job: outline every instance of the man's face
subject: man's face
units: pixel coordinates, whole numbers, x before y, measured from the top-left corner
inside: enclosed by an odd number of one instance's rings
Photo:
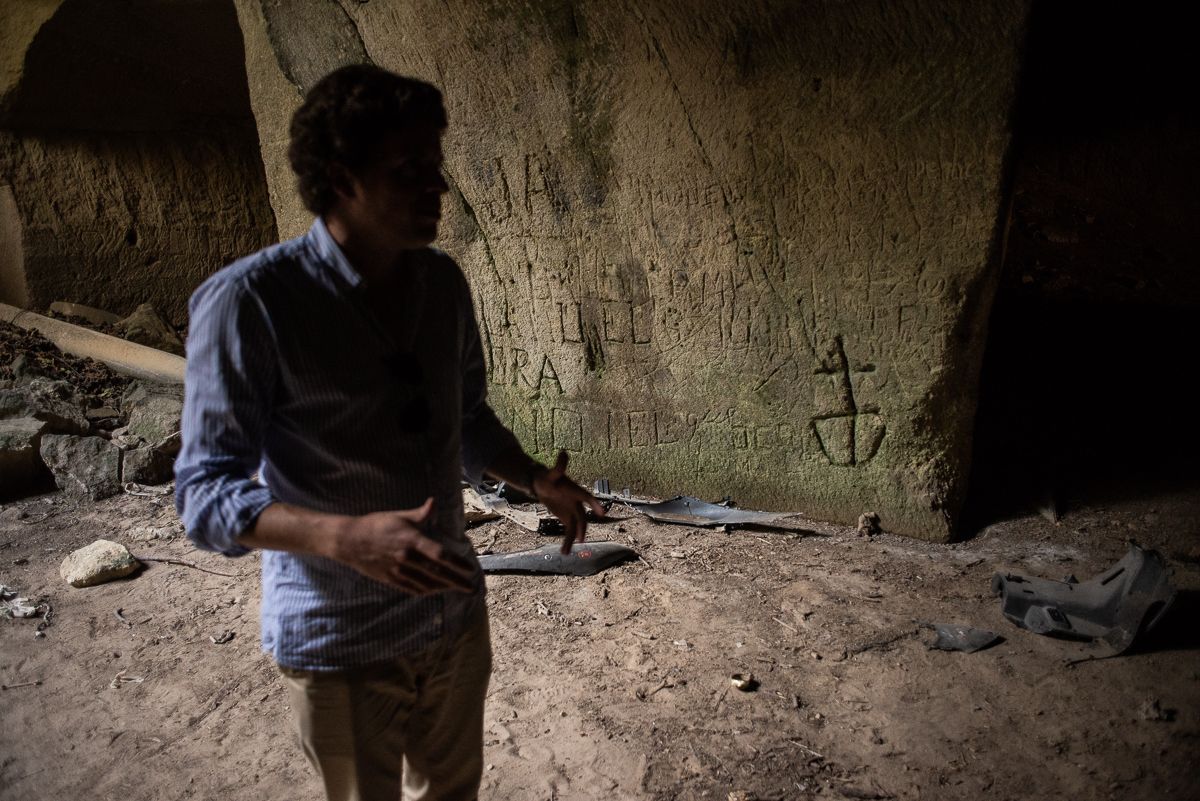
[[[374,158],[350,176],[351,195],[344,196],[343,210],[346,218],[362,235],[396,250],[421,248],[436,240],[441,211],[441,196],[449,189],[441,171],[443,160],[441,143],[442,131],[434,126],[389,133],[376,145]]]

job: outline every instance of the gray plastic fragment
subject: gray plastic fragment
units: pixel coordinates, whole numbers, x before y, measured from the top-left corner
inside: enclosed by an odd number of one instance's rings
[[[1139,634],[1157,624],[1172,604],[1175,594],[1166,565],[1158,552],[1132,545],[1126,555],[1110,569],[1086,582],[1078,583],[1026,577],[1012,574],[995,574],[992,583],[993,592],[1001,597],[1003,614],[1016,624],[1035,633],[1077,639],[1097,639],[1106,643],[1116,655],[1128,649]]]
[[[619,543],[602,541],[575,543],[569,554],[563,555],[557,543],[534,549],[504,554],[490,554],[477,557],[484,573],[524,573],[587,576],[593,575],[615,564],[638,557],[635,551]]]
[[[770,512],[747,510],[713,504],[688,496],[679,496],[671,500],[638,507],[638,511],[655,521],[703,527],[738,524],[774,525],[786,519],[798,516],[799,512]]]

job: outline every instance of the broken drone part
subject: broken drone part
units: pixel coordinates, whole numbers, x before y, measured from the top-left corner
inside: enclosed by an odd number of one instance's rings
[[[730,684],[736,689],[743,692],[752,692],[757,689],[760,685],[752,673],[743,674],[741,673],[735,673],[730,676]]]
[[[491,513],[508,520],[529,531],[539,533],[542,518],[537,512],[517,509],[511,506],[508,500],[500,495],[499,492],[482,494],[473,488],[468,488],[464,493],[464,499],[469,498],[472,506]]]
[[[605,478],[595,480],[592,495],[599,500],[637,506],[652,504],[657,501],[643,497],[633,496],[629,488],[625,488],[619,493],[611,493],[609,480]]]
[[[1000,596],[1003,614],[1015,624],[1035,633],[1083,640],[1097,639],[1106,643],[1116,655],[1128,649],[1139,634],[1154,627],[1169,609],[1175,597],[1168,570],[1161,556],[1155,551],[1132,545],[1124,557],[1107,571],[1083,583],[1058,581],[1012,574],[996,574],[992,581],[993,593]]]
[[[598,541],[573,544],[569,554],[562,554],[560,546],[556,543],[533,549],[503,554],[491,554],[478,557],[482,570],[486,573],[520,573],[586,576],[593,575],[611,566],[627,560],[637,558],[638,554],[630,548],[615,542]]]
[[[935,640],[928,647],[935,650],[952,651],[959,651],[967,653],[973,653],[987,648],[1002,641],[1002,637],[994,632],[977,628],[952,624],[924,624],[936,632]]]
[[[678,496],[671,500],[653,504],[640,505],[638,511],[655,521],[702,527],[742,524],[775,525],[786,519],[798,516],[799,512],[771,512],[747,510],[710,503],[688,496]]]
[[[538,520],[536,533],[543,536],[562,536],[565,531],[563,523],[556,518],[539,518]]]

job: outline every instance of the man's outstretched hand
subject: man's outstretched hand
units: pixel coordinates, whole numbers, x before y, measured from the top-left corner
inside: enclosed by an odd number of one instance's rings
[[[563,554],[569,553],[573,543],[585,541],[587,521],[584,505],[588,506],[597,517],[603,517],[606,511],[596,498],[573,481],[566,473],[569,457],[564,449],[559,453],[554,467],[534,475],[531,489],[536,499],[541,503],[563,523],[565,534],[561,550]]]
[[[371,578],[415,595],[427,595],[447,590],[469,592],[474,590],[474,568],[469,562],[424,534],[434,500],[431,496],[418,508],[374,513],[351,518],[337,540],[335,558]]]

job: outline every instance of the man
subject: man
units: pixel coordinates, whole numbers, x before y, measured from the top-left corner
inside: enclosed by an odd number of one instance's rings
[[[460,479],[487,473],[528,491],[565,524],[564,552],[585,535],[585,504],[603,514],[596,500],[567,477],[565,452],[551,470],[528,457],[486,404],[484,362],[468,288],[455,262],[429,246],[436,237],[444,192],[441,139],[447,122],[439,93],[434,87],[366,65],[338,69],[315,85],[292,120],[289,156],[306,206],[317,216],[309,233],[236,262],[205,281],[192,298],[182,450],[177,463],[177,505],[191,538],[201,547],[234,556],[263,548],[262,643],[282,670],[305,752],[325,785],[328,799],[398,799],[450,801],[477,798],[482,766],[482,715],[491,657],[482,575],[463,529]]]

